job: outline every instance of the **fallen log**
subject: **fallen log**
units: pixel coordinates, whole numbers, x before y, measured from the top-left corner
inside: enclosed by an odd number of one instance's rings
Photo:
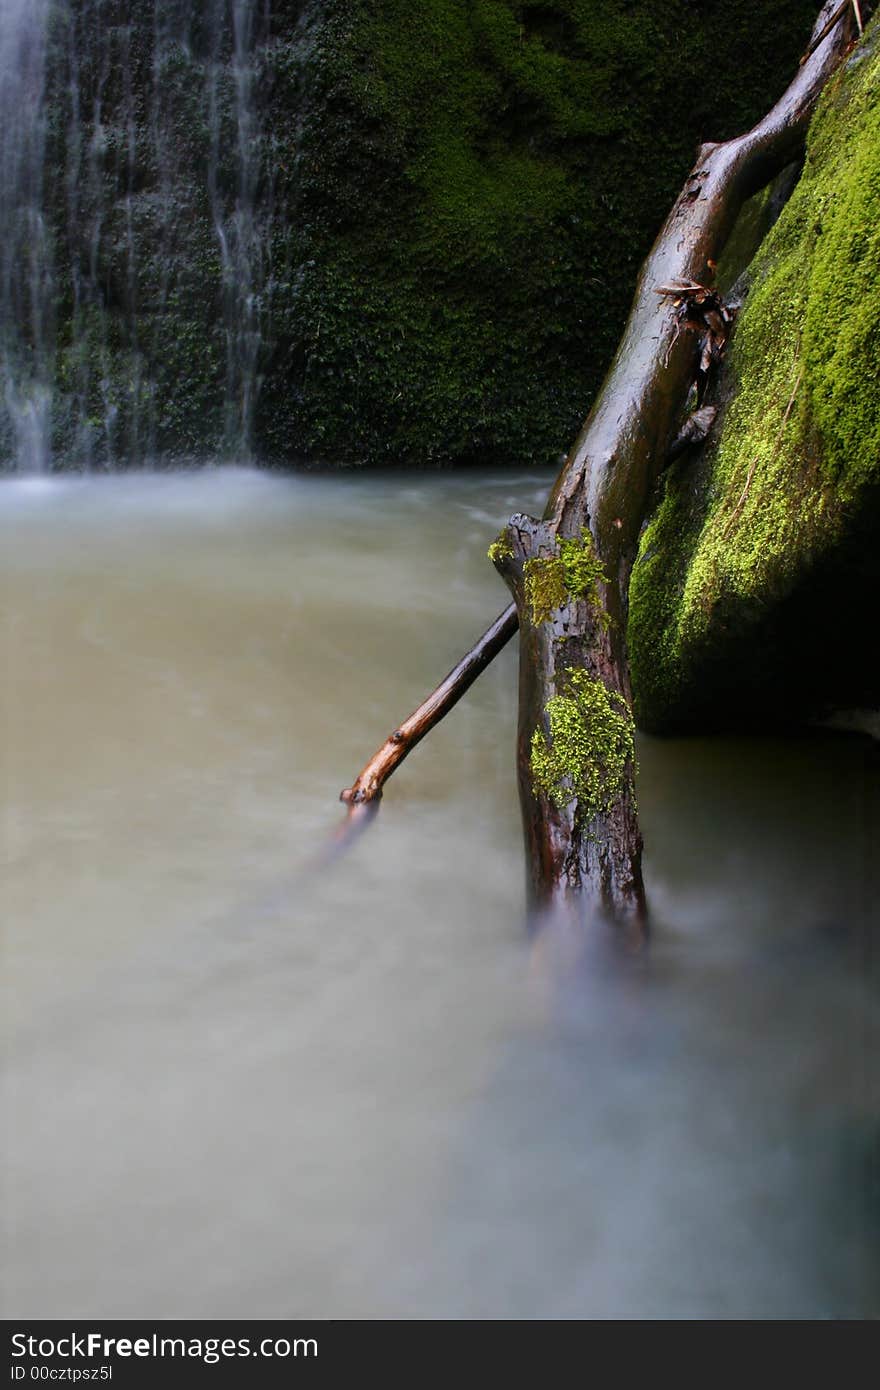
[[[630,687],[625,639],[628,589],[640,531],[659,472],[681,432],[686,403],[714,355],[707,335],[716,331],[718,318],[693,332],[695,305],[710,303],[712,272],[742,205],[799,154],[817,98],[850,40],[849,12],[832,0],[821,8],[807,57],[784,95],[752,131],[722,144],[705,144],[642,269],[631,313],[614,361],[587,420],[558,477],[542,520],[515,514],[494,547],[495,564],[514,597],[520,624],[520,696],[518,768],[532,906],[614,921],[628,940],[638,940],[646,930],[647,914],[641,864],[642,841],[637,814]],[[675,293],[690,297],[684,316],[668,302]]]
[[[489,552],[515,600],[440,685],[385,742],[342,795],[351,822],[375,810],[388,776],[459,699],[518,628],[521,632],[518,746],[518,777],[525,835],[529,894],[533,910],[562,909],[580,919],[601,918],[616,924],[626,942],[638,945],[646,933],[647,913],[641,865],[642,842],[637,813],[631,698],[625,639],[628,587],[639,535],[658,474],[679,452],[706,437],[715,412],[701,404],[707,373],[723,348],[719,327],[726,316],[708,282],[743,203],[799,155],[818,96],[850,42],[852,5],[823,4],[798,73],[780,100],[751,131],[724,144],[705,144],[642,269],[626,328],[606,380],[552,490],[543,519],[514,515]],[[698,309],[677,312],[688,292]],[[697,408],[688,414],[686,404],[695,394]]]

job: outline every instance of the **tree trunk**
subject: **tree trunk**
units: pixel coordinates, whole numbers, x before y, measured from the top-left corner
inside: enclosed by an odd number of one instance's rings
[[[647,915],[641,865],[642,842],[636,805],[631,700],[625,638],[628,588],[639,537],[657,475],[679,430],[692,387],[704,385],[720,305],[710,300],[702,318],[688,319],[687,295],[706,285],[743,203],[799,153],[817,97],[850,38],[849,13],[841,13],[820,43],[816,40],[839,8],[838,0],[828,0],[818,17],[808,57],[783,97],[757,126],[736,140],[700,148],[698,160],[642,268],[631,313],[619,349],[589,417],[559,475],[542,520],[515,514],[493,548],[493,559],[514,597],[521,632],[518,765],[532,907],[562,909],[582,920],[597,917],[613,921],[627,942],[638,942],[645,932]],[[680,287],[679,313],[672,311],[664,287]]]

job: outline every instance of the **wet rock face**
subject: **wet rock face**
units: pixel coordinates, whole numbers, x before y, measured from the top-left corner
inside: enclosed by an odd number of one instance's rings
[[[607,362],[627,309],[635,272],[702,138],[720,138],[748,125],[784,84],[809,31],[815,0],[779,6],[768,0],[647,0],[637,7],[591,0],[535,5],[506,0],[424,0],[156,0],[62,0],[47,9],[41,208],[45,222],[39,343],[14,313],[17,355],[39,354],[51,398],[42,426],[44,454],[55,465],[111,466],[218,452],[284,463],[299,458],[334,464],[550,460],[570,441]],[[0,420],[0,453],[16,452],[9,422]]]
[[[170,457],[219,452],[247,454],[251,450],[261,342],[267,214],[261,195],[266,159],[266,133],[260,117],[257,90],[268,25],[260,0],[178,0],[154,6],[103,0],[70,0],[55,8],[49,32],[47,178],[49,212],[55,233],[54,275],[57,300],[57,378],[53,443],[56,457],[91,466],[131,464],[156,455]]]
[[[721,419],[709,447],[672,468],[656,513],[644,533],[630,591],[629,642],[638,721],[654,731],[804,719],[847,708],[880,707],[880,657],[868,629],[880,595],[880,560],[876,543],[880,512],[880,104],[880,22],[873,20],[864,39],[826,91],[810,130],[806,164],[798,185],[745,275],[747,292],[718,392]]]

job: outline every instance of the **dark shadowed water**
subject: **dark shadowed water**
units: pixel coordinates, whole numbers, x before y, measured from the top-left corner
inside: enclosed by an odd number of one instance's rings
[[[391,782],[379,820],[344,860],[318,879],[301,874],[338,820],[337,794],[390,729],[428,691],[507,600],[484,551],[510,510],[540,508],[548,480],[538,477],[287,478],[231,471],[0,483],[0,777],[4,983],[4,1310],[8,1316],[325,1317],[855,1316],[880,1312],[877,968],[870,935],[878,811],[876,754],[857,737],[640,742],[640,794],[656,933],[648,961],[626,971],[548,935],[531,942],[523,928],[522,866],[513,764],[516,651],[507,651]]]

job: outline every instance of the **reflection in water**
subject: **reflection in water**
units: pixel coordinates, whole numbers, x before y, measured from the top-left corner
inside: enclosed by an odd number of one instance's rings
[[[550,933],[530,943],[523,930],[522,868],[513,766],[515,651],[505,653],[393,779],[376,825],[324,875],[302,875],[340,816],[334,798],[393,724],[427,692],[506,600],[484,548],[511,509],[539,507],[547,483],[539,477],[283,478],[233,471],[0,485],[4,915],[6,1168],[5,1312],[10,1316],[357,1316],[361,1317],[836,1316],[877,1313],[878,1006],[869,935],[869,854],[877,824],[877,774],[860,739],[640,741],[640,792],[657,929],[650,956],[630,970],[584,956]]]

